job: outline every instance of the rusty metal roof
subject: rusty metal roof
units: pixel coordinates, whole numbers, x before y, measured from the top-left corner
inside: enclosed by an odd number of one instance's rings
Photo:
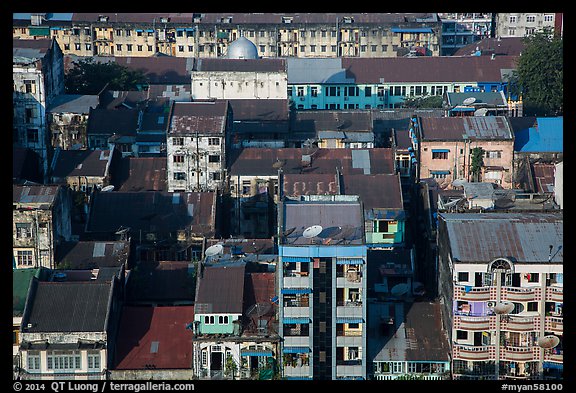
[[[563,263],[563,214],[559,213],[533,212],[517,213],[442,213],[438,216],[445,224],[453,260],[460,262],[475,262],[486,263],[503,256],[519,263],[548,263],[550,251],[549,246],[553,245],[551,263]]]
[[[168,134],[172,135],[179,134],[193,134],[197,132],[204,134],[223,134],[225,129],[228,110],[228,102],[224,100],[205,102],[173,102],[171,117],[169,120]]]
[[[51,206],[54,202],[61,186],[57,185],[13,185],[13,202],[23,204],[47,204]]]
[[[279,58],[240,59],[216,58],[198,58],[193,71],[206,72],[204,71],[216,72],[220,71],[227,72],[286,72],[286,60]]]
[[[117,342],[117,360],[115,368],[120,370],[124,369],[128,370],[147,369],[151,367],[157,369],[190,369],[192,365],[192,331],[186,328],[194,319],[194,306],[163,306],[159,307],[143,306],[125,306],[122,310]]]
[[[502,71],[506,70],[515,69],[518,56],[497,56],[493,59],[489,56],[463,56],[459,57],[449,56],[420,56],[414,57],[359,58],[342,58],[342,64],[346,71],[347,77],[354,78],[356,84],[371,83],[413,83],[425,83],[442,82],[446,83],[463,82],[502,82]]]
[[[329,149],[285,148],[245,148],[231,150],[229,167],[231,176],[277,176],[279,170],[272,165],[279,161],[285,163],[282,167],[284,174],[300,174],[304,173],[319,174],[335,174],[337,169],[343,174],[365,174],[394,173],[394,162],[392,149],[388,148],[358,149],[341,148]],[[303,164],[303,156],[311,155],[311,165]]]
[[[284,193],[286,196],[297,197],[303,195],[335,195],[340,193],[338,186],[338,182],[337,175],[333,174],[285,174],[283,181]]]
[[[123,157],[120,162],[118,171],[115,175],[118,191],[167,191],[166,169],[167,161],[167,157]]]
[[[195,291],[191,263],[187,261],[169,261],[147,262],[139,262],[137,270],[132,270],[130,278],[127,284],[127,296],[130,302],[150,302],[157,303],[162,302],[166,303],[177,302],[193,302]]]
[[[400,179],[398,174],[375,174],[371,175],[359,174],[354,175],[346,174],[342,176],[342,185],[343,193],[347,195],[359,195],[365,209],[403,209],[402,194],[400,183]]]
[[[555,175],[555,165],[546,163],[531,163],[531,167],[534,179],[535,191],[539,193],[554,193]]]
[[[272,99],[268,100],[256,99],[234,99],[229,101],[232,108],[234,121],[284,121],[288,121],[289,117],[289,99]]]
[[[241,314],[243,311],[245,263],[239,263],[234,266],[227,265],[225,266],[204,266],[203,270],[198,274],[199,279],[198,290],[195,301],[195,313],[236,313]]]
[[[120,266],[126,263],[128,259],[130,251],[130,243],[126,241],[110,241],[106,242],[94,241],[82,241],[74,242],[61,242],[56,249],[55,261],[57,265],[69,265],[71,269],[91,269],[103,267],[111,267]]]
[[[64,179],[70,176],[91,176],[104,178],[107,174],[107,165],[111,154],[113,154],[113,151],[96,149],[97,150],[61,150],[57,153],[51,177],[55,179]]]
[[[513,132],[505,116],[468,116],[462,117],[420,118],[419,119],[423,141],[436,140],[462,140],[464,135],[471,140],[513,140]]]

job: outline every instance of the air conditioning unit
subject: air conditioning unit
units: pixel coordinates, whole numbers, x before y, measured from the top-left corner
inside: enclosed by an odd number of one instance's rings
[[[496,306],[496,302],[490,301],[488,302],[487,303],[487,307],[492,308],[494,308]]]

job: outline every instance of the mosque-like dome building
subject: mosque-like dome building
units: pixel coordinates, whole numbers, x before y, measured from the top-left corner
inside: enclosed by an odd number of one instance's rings
[[[228,47],[227,54],[227,58],[232,59],[258,59],[258,51],[256,45],[246,38],[241,36],[240,38],[232,42]]]

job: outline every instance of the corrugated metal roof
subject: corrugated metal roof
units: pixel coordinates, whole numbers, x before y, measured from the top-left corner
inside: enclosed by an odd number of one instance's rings
[[[563,152],[563,117],[547,118],[537,118],[529,117],[524,121],[511,118],[511,123],[514,128],[515,137],[514,150],[518,152],[526,153],[533,152]]]
[[[87,114],[90,112],[90,108],[96,108],[99,103],[99,96],[97,95],[64,94],[61,94],[54,97],[51,101],[48,112],[53,113],[68,113]]]
[[[201,275],[198,290],[195,301],[195,312],[198,313],[243,313],[244,283],[245,263],[241,263],[236,266],[205,266]]]
[[[218,134],[223,133],[225,128],[227,115],[227,101],[218,101],[208,102],[174,102],[172,113],[168,130],[168,134],[192,134],[196,132],[204,134]]]
[[[287,58],[287,75],[289,84],[306,84],[313,83],[322,84],[331,83],[336,84],[345,83],[349,84],[354,83],[354,79],[346,76],[346,71],[342,66],[342,62],[340,58],[292,58]]]
[[[215,58],[199,58],[196,62],[196,66],[192,72],[204,72],[209,71],[216,72],[220,71],[229,72],[286,72],[286,60],[278,58],[241,59]]]
[[[295,197],[303,195],[334,195],[339,194],[337,178],[335,174],[285,174],[283,178],[284,182],[283,186],[285,195]]]
[[[462,262],[489,262],[496,258],[507,257],[522,263],[547,263],[550,251],[549,246],[553,246],[551,263],[563,263],[563,215],[554,213],[533,213],[477,213],[473,214],[443,213],[438,216],[445,221],[453,259]]]
[[[83,176],[106,177],[107,160],[111,150],[97,150],[60,150],[56,158],[55,164],[52,171],[51,177],[55,179],[64,179],[69,176]]]
[[[420,122],[423,141],[432,140],[463,140],[463,135],[467,135],[469,139],[496,140],[513,140],[512,130],[505,116],[481,116],[483,117],[470,116],[466,117],[420,118]]]
[[[13,203],[47,204],[51,205],[55,200],[57,194],[61,186],[55,185],[31,185],[29,186],[13,185]]]
[[[347,76],[354,79],[357,84],[370,83],[390,83],[443,82],[447,83],[468,82],[502,82],[501,70],[515,69],[518,56],[496,56],[494,60],[487,56],[464,56],[460,57],[448,56],[419,56],[414,57],[364,58],[342,58],[342,63],[347,72]]]
[[[33,325],[26,331],[31,333],[40,332],[103,332],[106,328],[105,324],[107,315],[109,311],[108,304],[111,293],[111,284],[98,282],[38,282],[35,295],[30,306],[31,310],[29,316],[23,323]]]
[[[127,175],[128,177],[120,180],[116,179],[116,183],[122,182],[115,185],[119,191],[127,192],[132,191],[167,191],[166,168],[168,158],[164,157],[123,157],[120,164],[121,168],[119,172]]]
[[[306,245],[311,244],[311,239],[303,237],[303,233],[306,228],[315,225],[321,225],[324,231],[315,238],[324,241],[330,240],[328,244],[363,244],[364,225],[363,224],[363,213],[358,202],[314,202],[286,201],[284,204],[284,227],[281,229],[286,232],[293,228],[295,229],[283,240],[285,245]]]
[[[115,369],[124,370],[130,370],[147,369],[151,366],[157,369],[190,369],[192,365],[192,332],[185,327],[194,320],[194,306],[164,306],[160,307],[140,306],[125,306],[122,310],[117,343],[117,355]]]
[[[372,175],[342,175],[342,183],[343,193],[347,195],[359,195],[365,209],[403,209],[402,197],[402,193],[398,174],[374,174]]]
[[[120,266],[126,263],[129,255],[129,242],[123,241],[98,242],[92,241],[83,241],[71,242],[63,242],[57,247],[55,260],[57,265],[63,264],[68,266],[72,269],[89,269]]]

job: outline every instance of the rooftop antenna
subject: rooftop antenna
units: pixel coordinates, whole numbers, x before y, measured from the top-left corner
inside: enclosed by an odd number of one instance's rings
[[[551,262],[552,256],[553,245],[549,245],[549,251],[548,262]]]

